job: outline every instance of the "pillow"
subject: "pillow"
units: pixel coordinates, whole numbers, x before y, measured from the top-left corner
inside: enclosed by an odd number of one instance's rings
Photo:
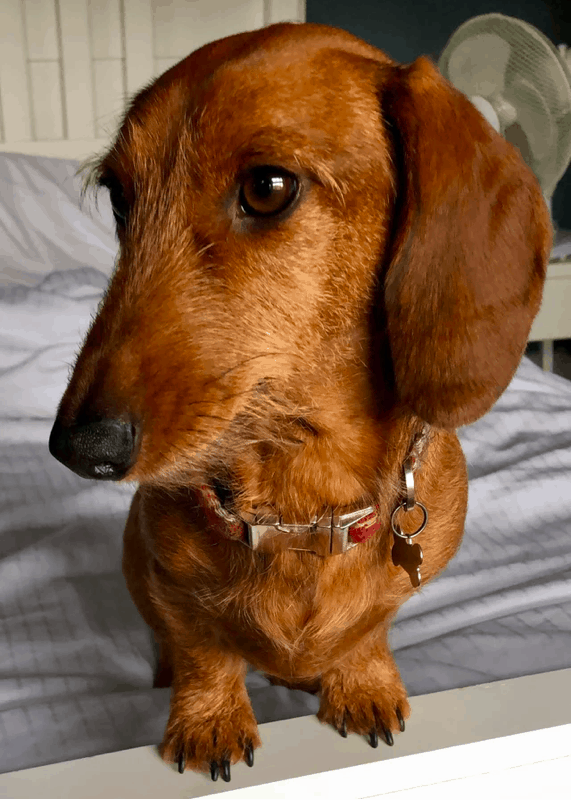
[[[0,284],[22,284],[35,286],[50,272],[88,266],[101,271],[108,277],[112,271],[118,247],[109,199],[106,192],[99,193],[96,205],[93,191],[88,192],[80,205],[82,177],[75,174],[79,166],[78,161],[0,152]]]

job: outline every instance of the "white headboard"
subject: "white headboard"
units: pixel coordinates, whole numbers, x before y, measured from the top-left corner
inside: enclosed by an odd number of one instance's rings
[[[284,20],[305,21],[305,0],[0,0],[0,151],[5,151],[82,160],[103,150],[109,143],[128,99],[152,79],[202,45],[217,38]],[[543,304],[530,335],[530,341],[571,338],[571,260],[565,263],[551,264]]]
[[[202,45],[221,37],[284,20],[305,21],[305,0],[0,0],[0,150],[56,157],[82,159],[105,148],[114,132],[127,99],[152,79]]]

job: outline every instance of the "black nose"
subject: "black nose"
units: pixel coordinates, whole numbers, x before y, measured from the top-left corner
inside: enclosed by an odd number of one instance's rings
[[[135,443],[135,429],[130,422],[113,419],[102,419],[84,424],[64,427],[57,417],[49,438],[49,450],[54,457],[70,469],[82,477],[103,480],[119,480],[124,477],[132,463]]]

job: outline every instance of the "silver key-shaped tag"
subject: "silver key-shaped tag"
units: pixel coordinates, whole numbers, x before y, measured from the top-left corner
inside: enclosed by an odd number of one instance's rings
[[[417,506],[423,511],[423,522],[417,530],[408,534],[403,532],[396,520],[396,516],[399,511],[407,512],[407,502],[406,500],[394,510],[391,519],[391,525],[394,536],[394,544],[392,550],[392,560],[394,565],[401,567],[407,572],[414,588],[419,588],[421,583],[421,574],[420,569],[423,559],[423,552],[419,543],[413,543],[414,537],[418,536],[426,527],[428,520],[428,512],[423,504],[416,501],[413,507]]]
[[[413,587],[418,588],[421,583],[421,575],[420,568],[423,558],[422,547],[418,544],[413,544],[412,540],[408,539],[404,539],[396,535],[392,551],[392,560],[394,565],[402,567],[409,576]]]

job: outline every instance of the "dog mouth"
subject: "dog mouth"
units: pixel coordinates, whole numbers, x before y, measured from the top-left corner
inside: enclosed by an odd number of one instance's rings
[[[240,516],[240,511],[274,507],[276,500],[273,491],[269,496],[267,483],[268,469],[272,475],[277,469],[280,476],[277,480],[279,498],[283,496],[284,465],[289,463],[290,458],[298,456],[306,445],[320,435],[319,429],[305,415],[290,413],[276,417],[264,414],[260,407],[253,415],[247,412],[236,419],[230,429],[210,445],[195,464],[196,471],[188,475],[191,485],[197,489],[205,485],[213,492],[222,510],[233,516]],[[250,495],[245,486],[250,485],[253,478],[255,497]]]
[[[206,485],[214,493],[222,509],[236,515],[239,510],[259,505],[273,504],[276,499],[270,487],[269,476],[274,474],[278,496],[283,495],[284,468],[301,455],[305,445],[311,445],[321,434],[316,418],[316,409],[289,397],[283,387],[275,386],[269,379],[256,382],[244,408],[239,410],[222,430],[215,431],[212,439],[196,446],[193,421],[182,425],[178,433],[168,431],[164,439],[161,426],[149,429],[140,449],[140,459],[134,463],[126,479],[159,488],[176,490],[185,488],[196,489]],[[227,415],[216,410],[212,412],[212,419]]]
[[[230,514],[237,514],[236,501],[236,477],[229,469],[222,471],[208,477],[208,485],[214,492],[222,508]]]

